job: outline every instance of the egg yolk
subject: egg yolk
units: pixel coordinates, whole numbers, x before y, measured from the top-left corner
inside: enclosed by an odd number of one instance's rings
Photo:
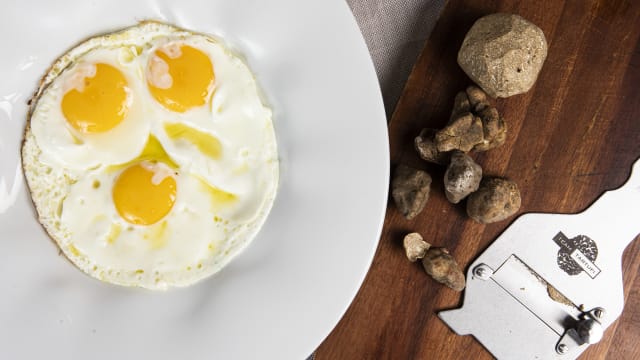
[[[79,73],[71,77],[71,82],[76,82],[71,89],[64,94],[61,104],[63,114],[70,126],[83,133],[98,133],[105,132],[115,127],[126,117],[128,110],[128,84],[123,74],[115,67],[102,63],[91,65],[91,71],[85,74]]]
[[[162,219],[173,207],[176,197],[176,180],[171,176],[163,176],[162,172],[154,171],[153,167],[163,166],[159,164],[150,165],[146,163],[139,163],[128,168],[120,174],[115,183],[112,191],[113,201],[118,212],[124,219],[130,223],[138,225],[150,225],[155,223]]]
[[[185,112],[191,108],[204,105],[207,101],[214,81],[214,71],[210,58],[203,52],[190,46],[172,43],[156,51],[149,61],[147,75],[147,81],[150,92],[155,99],[166,108],[175,112]]]

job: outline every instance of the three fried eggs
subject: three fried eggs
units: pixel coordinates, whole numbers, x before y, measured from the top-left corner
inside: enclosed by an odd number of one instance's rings
[[[278,180],[278,156],[271,111],[263,102],[254,76],[244,62],[218,39],[155,22],[144,22],[120,32],[92,38],[75,47],[57,61],[45,77],[34,98],[22,148],[23,167],[39,220],[67,257],[84,272],[105,282],[154,289],[189,285],[218,271],[252,240],[264,221],[274,201]]]

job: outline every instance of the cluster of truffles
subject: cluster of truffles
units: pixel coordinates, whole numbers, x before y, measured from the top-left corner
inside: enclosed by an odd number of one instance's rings
[[[457,93],[454,102],[454,106],[447,126],[441,130],[429,129],[423,129],[419,136],[415,138],[415,146],[421,158],[427,161],[442,164],[448,163],[449,157],[446,153],[456,150],[464,152],[474,151],[478,152],[488,150],[500,146],[505,142],[507,130],[506,124],[499,114],[496,108],[490,105],[486,93],[478,87],[470,86],[466,91]]]
[[[442,129],[424,128],[415,139],[415,149],[423,160],[448,167],[443,178],[445,195],[449,202],[456,204],[466,199],[466,212],[471,219],[484,224],[505,220],[517,212],[521,204],[520,191],[515,183],[504,178],[483,176],[483,170],[468,153],[488,151],[505,143],[507,132],[507,125],[497,110],[489,101],[488,97],[507,97],[526,92],[534,85],[547,54],[547,42],[541,29],[518,15],[497,13],[478,19],[465,37],[457,58],[458,63],[464,71],[479,87],[471,86],[456,95],[452,112],[448,124]],[[465,279],[460,267],[446,249],[432,247],[417,233],[409,233],[403,243],[407,257],[412,263],[421,258],[424,270],[436,280],[457,291],[464,289]],[[427,172],[400,164],[396,169],[392,184],[392,196],[398,209],[406,219],[411,220],[423,210],[428,199],[432,178]]]
[[[435,280],[447,286],[456,291],[462,291],[465,287],[465,278],[463,273],[456,261],[449,253],[446,248],[437,247],[433,247],[428,242],[424,241],[422,236],[418,233],[410,233],[404,237],[403,244],[407,257],[412,263],[422,258],[422,264],[425,271]]]
[[[466,91],[457,93],[449,122],[442,130],[425,128],[415,139],[415,148],[421,158],[429,162],[447,166],[444,176],[444,193],[449,202],[456,204],[467,198],[466,210],[469,217],[480,223],[492,223],[506,219],[517,212],[521,203],[520,193],[516,184],[506,179],[495,177],[483,177],[483,169],[466,153],[485,151],[501,145],[506,141],[507,126],[495,107],[491,106],[485,92],[478,87],[470,86]],[[424,270],[435,280],[457,291],[462,291],[465,286],[464,274],[455,260],[445,248],[433,247],[417,233],[411,233],[405,236],[403,243],[407,258],[413,262],[421,258]],[[401,164],[396,169],[392,184],[392,195],[397,207],[406,219],[412,219],[423,210],[428,200],[432,178],[427,172]]]
[[[446,197],[451,203],[456,204],[467,198],[466,210],[469,217],[480,223],[491,223],[503,220],[515,214],[520,207],[521,199],[517,185],[509,180],[497,177],[483,177],[482,168],[466,153],[485,151],[504,144],[506,138],[507,128],[505,121],[490,103],[485,92],[478,87],[470,86],[466,91],[457,93],[449,122],[442,130],[424,129],[415,139],[415,147],[420,157],[427,161],[447,166],[444,177],[444,188]],[[425,208],[432,180],[429,174],[421,170],[411,168],[405,165],[399,165],[392,183],[392,195],[398,208],[407,219],[412,219]]]

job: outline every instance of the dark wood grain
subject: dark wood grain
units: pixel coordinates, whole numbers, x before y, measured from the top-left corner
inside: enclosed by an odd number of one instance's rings
[[[576,213],[588,207],[603,191],[621,186],[628,177],[631,165],[640,155],[640,2],[634,0],[566,1],[508,1],[450,0],[414,68],[389,125],[392,167],[401,162],[428,170],[435,179],[425,211],[412,221],[404,220],[390,201],[379,245],[372,266],[356,298],[342,320],[317,351],[316,359],[458,359],[467,358],[490,359],[491,355],[469,336],[456,336],[435,315],[438,310],[460,306],[461,295],[437,284],[426,275],[419,265],[407,262],[401,247],[401,239],[407,232],[418,231],[431,243],[449,248],[462,265],[467,265],[503,231],[513,219],[489,225],[477,224],[466,217],[462,203],[455,207],[447,202],[442,191],[443,169],[422,162],[413,150],[412,141],[422,127],[442,127],[447,120],[455,94],[471,83],[456,63],[456,55],[465,34],[475,20],[484,15],[496,12],[516,13],[539,25],[546,35],[549,45],[549,54],[535,87],[525,94],[496,101],[497,107],[509,124],[508,142],[502,147],[473,156],[483,166],[485,174],[506,176],[516,181],[521,189],[523,204],[520,212],[549,212]],[[624,252],[623,267],[626,306],[622,316],[608,330],[600,343],[589,348],[580,359],[640,359],[640,279],[637,275],[640,264],[640,242],[637,238]]]

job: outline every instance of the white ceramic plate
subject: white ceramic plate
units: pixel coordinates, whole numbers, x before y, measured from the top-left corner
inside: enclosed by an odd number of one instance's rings
[[[384,111],[375,72],[359,30],[344,0],[299,1],[295,0],[107,1],[59,1],[23,1],[4,4],[0,17],[2,44],[0,92],[0,293],[0,359],[302,359],[309,355],[334,327],[354,297],[370,265],[380,233],[387,198],[388,178],[388,141]],[[163,20],[192,30],[221,36],[246,56],[272,106],[281,160],[281,182],[275,205],[262,230],[252,244],[221,272],[194,286],[162,293],[112,286],[87,277],[63,258],[38,224],[19,168],[19,151],[28,99],[48,66],[57,56],[88,36],[128,26],[142,19]]]

